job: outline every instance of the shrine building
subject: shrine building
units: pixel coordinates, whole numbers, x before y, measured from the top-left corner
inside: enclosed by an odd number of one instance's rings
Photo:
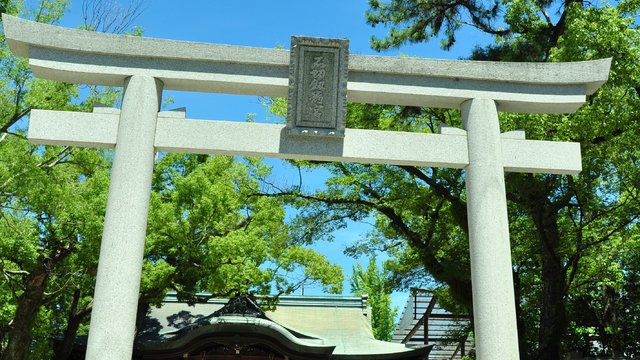
[[[273,310],[262,311],[254,297],[242,295],[229,299],[215,299],[189,306],[184,302],[178,300],[175,294],[170,294],[164,299],[161,307],[152,309],[145,320],[134,345],[133,359],[259,360],[313,360],[317,359],[346,360],[427,360],[432,346],[411,346],[374,339],[371,324],[371,311],[367,304],[367,297],[303,296],[282,296]],[[71,359],[83,359],[86,348],[86,336],[78,340]]]

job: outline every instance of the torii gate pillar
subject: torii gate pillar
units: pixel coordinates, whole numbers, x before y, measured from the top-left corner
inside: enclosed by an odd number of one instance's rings
[[[127,359],[131,357],[136,324],[137,306],[122,306],[122,304],[138,304],[139,292],[155,153],[155,139],[157,116],[161,104],[162,82],[149,76],[133,76],[126,79],[117,133],[116,148],[112,165],[109,188],[93,303],[91,329],[102,329],[89,333],[86,359]]]
[[[465,169],[465,179],[467,194],[467,206],[474,320],[474,331],[476,343],[481,345],[476,348],[477,359],[497,359],[496,354],[501,359],[518,359],[518,338],[516,318],[511,255],[504,175],[502,149],[497,109],[494,101],[489,99],[473,99],[463,103],[461,108],[464,127],[467,131],[469,164]]]

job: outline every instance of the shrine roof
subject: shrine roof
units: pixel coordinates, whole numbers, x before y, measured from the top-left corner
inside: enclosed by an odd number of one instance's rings
[[[360,297],[283,296],[275,309],[263,312],[265,316],[258,314],[229,314],[227,310],[219,313],[227,301],[226,299],[211,299],[207,303],[190,306],[177,300],[175,295],[169,295],[163,302],[162,307],[152,309],[145,322],[145,329],[140,339],[146,349],[164,349],[178,346],[207,332],[215,333],[244,332],[255,335],[263,333],[270,336],[283,339],[290,347],[309,352],[324,353],[330,348],[331,359],[413,359],[428,353],[430,347],[414,348],[399,344],[375,340],[372,333],[369,310],[364,299]]]

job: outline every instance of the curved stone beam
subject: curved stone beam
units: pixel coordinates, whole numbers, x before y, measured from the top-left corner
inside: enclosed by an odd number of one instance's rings
[[[98,33],[36,23],[3,14],[4,31],[11,50],[18,56],[27,57],[36,76],[65,82],[114,86],[122,86],[126,77],[134,75],[151,76],[162,80],[165,89],[279,97],[287,97],[289,77],[289,51],[283,50],[165,40]],[[353,102],[451,108],[459,108],[464,101],[475,98],[495,99],[500,111],[539,113],[564,113],[574,111],[608,79],[611,59],[568,63],[518,63],[448,60],[351,55],[349,61],[348,101]]]

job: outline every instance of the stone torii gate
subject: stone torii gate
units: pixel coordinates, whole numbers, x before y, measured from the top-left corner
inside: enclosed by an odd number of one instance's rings
[[[611,59],[574,63],[506,63],[357,56],[348,56],[348,80],[342,90],[352,102],[461,109],[465,129],[442,128],[440,134],[375,131],[338,128],[320,136],[292,135],[291,126],[217,121],[186,120],[184,112],[159,112],[162,89],[283,97],[289,93],[290,51],[173,41],[112,35],[49,26],[3,15],[4,30],[12,52],[28,59],[35,76],[64,82],[125,87],[121,110],[95,108],[93,113],[33,110],[30,115],[29,140],[38,144],[115,148],[86,359],[131,359],[150,192],[155,152],[182,152],[435,167],[465,168],[477,359],[518,359],[518,346],[504,177],[504,171],[561,174],[577,174],[581,169],[580,144],[525,140],[523,131],[500,134],[498,112],[572,113],[607,80]],[[346,53],[339,53],[340,59],[346,59]]]

